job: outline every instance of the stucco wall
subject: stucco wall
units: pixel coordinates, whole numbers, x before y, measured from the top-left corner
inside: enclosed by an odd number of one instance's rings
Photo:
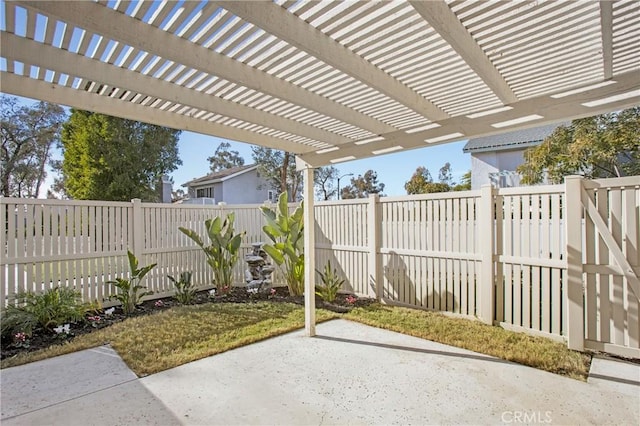
[[[524,149],[513,150],[494,152],[481,152],[472,154],[472,189],[480,189],[482,185],[491,183],[488,174],[503,171],[515,171],[518,166],[524,162]]]
[[[263,189],[257,189],[260,184],[265,182],[262,179],[258,178],[256,169],[225,181],[221,185],[223,186],[222,193],[218,192],[217,185],[215,189],[216,193],[216,200],[223,201],[228,204],[247,204],[262,203],[267,199],[268,193],[267,185],[263,185]]]

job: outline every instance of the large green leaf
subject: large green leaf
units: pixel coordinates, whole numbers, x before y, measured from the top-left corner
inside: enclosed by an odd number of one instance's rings
[[[133,274],[134,274],[138,267],[138,261],[134,254],[129,250],[127,252],[130,269]]]
[[[216,235],[219,235],[222,229],[222,221],[220,217],[216,217],[216,218],[205,221],[205,223],[209,237],[211,238]]]
[[[292,245],[286,244],[283,248],[284,253],[291,258],[295,264],[298,260],[298,256]]]
[[[284,262],[284,258],[281,252],[276,249],[272,246],[268,244],[264,244],[262,248],[274,261],[276,264],[280,265]]]
[[[154,268],[157,264],[158,263],[153,263],[155,264],[151,264],[140,269],[137,274],[138,280],[142,280],[143,277]]]
[[[265,225],[264,227],[263,225],[263,230],[268,237],[274,242],[276,242],[278,238],[282,236],[282,234],[277,227],[274,227],[270,225]]]
[[[236,254],[240,247],[242,240],[244,234],[238,234],[234,237],[233,237],[229,244],[229,250],[232,254]]]
[[[276,213],[271,209],[265,206],[261,206],[260,209],[262,213],[265,217],[268,220],[275,221],[276,219]]]
[[[303,216],[304,212],[303,207],[304,202],[301,202],[300,205],[295,210],[291,216],[291,219],[296,222],[303,223]]]
[[[280,216],[284,216],[287,217],[289,216],[288,205],[288,194],[286,190],[285,192],[281,193],[278,200],[278,208]]]
[[[179,227],[178,229],[197,244],[199,247],[203,248],[204,244],[197,233],[192,230],[183,227]]]
[[[278,229],[279,225],[277,220],[276,213],[272,210],[268,208],[264,207],[260,208],[267,222],[267,225],[273,228],[274,229]]]
[[[235,214],[236,213],[232,212],[228,214],[226,220],[228,222],[228,226],[231,228],[233,228],[234,220],[235,222]]]

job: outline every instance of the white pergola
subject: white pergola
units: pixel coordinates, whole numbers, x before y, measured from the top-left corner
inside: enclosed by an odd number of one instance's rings
[[[0,50],[0,91],[108,114],[292,152],[297,155],[299,168],[305,170],[305,221],[313,222],[313,167],[600,114],[640,104],[640,2],[636,1],[473,1],[469,0],[423,1],[98,1],[2,1]],[[306,295],[313,295],[314,255],[306,256]],[[314,335],[314,297],[306,297],[307,334]],[[306,226],[305,253],[314,253],[313,226]]]

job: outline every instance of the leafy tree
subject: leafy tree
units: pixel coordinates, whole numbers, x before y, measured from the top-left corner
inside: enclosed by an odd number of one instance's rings
[[[0,194],[4,196],[17,197],[38,197],[40,188],[46,177],[45,167],[50,160],[51,147],[59,141],[62,124],[66,118],[63,108],[57,105],[44,102],[39,102],[29,106],[19,106],[17,98],[8,96],[0,96],[1,114],[0,131],[1,139],[0,162]]]
[[[210,168],[211,172],[217,172],[235,167],[244,165],[245,161],[239,154],[239,152],[234,150],[230,150],[231,144],[227,142],[222,142],[216,149],[213,156],[207,158],[210,164]]]
[[[343,199],[367,198],[370,194],[376,194],[385,195],[381,192],[384,190],[385,184],[383,183],[378,183],[377,173],[372,170],[367,170],[364,175],[360,175],[356,178],[351,178],[351,184],[342,188],[341,195],[342,200]]]
[[[461,182],[453,187],[453,191],[462,191],[471,190],[471,170],[468,170],[462,177]]]
[[[158,201],[158,193],[156,188],[162,176],[174,170],[182,163],[178,156],[178,149],[177,145],[180,131],[167,128],[80,110],[72,110],[71,118],[63,125],[62,138],[63,160],[57,165],[62,175],[55,186],[73,199],[94,199],[118,201],[126,201],[137,198],[147,201]]]
[[[405,189],[409,195],[414,194],[420,194],[425,193],[424,188],[427,183],[432,183],[433,180],[429,171],[426,167],[420,166],[416,170],[410,179],[404,184]]]
[[[566,175],[579,174],[589,178],[601,178],[640,174],[640,106],[615,113],[611,113],[575,120],[568,126],[560,126],[538,146],[525,151],[525,162],[516,169],[522,176],[522,184],[532,184],[542,182],[546,174],[551,182],[560,183]]]
[[[314,177],[316,189],[316,196],[320,199],[325,201],[333,198],[338,193],[334,183],[337,180],[339,172],[337,168],[333,166],[329,166],[327,167],[321,167],[314,170]]]
[[[449,163],[446,163],[440,170],[440,174],[439,174],[441,182],[434,182],[428,169],[422,166],[418,167],[410,179],[410,180],[405,183],[405,189],[408,194],[420,194],[442,192],[447,192],[451,191],[451,187],[447,182],[443,182],[442,180],[451,181],[451,171]]]
[[[172,202],[174,202],[182,200],[185,198],[187,194],[186,193],[183,189],[179,188],[172,191]]]
[[[454,184],[452,174],[451,166],[449,162],[446,162],[444,166],[439,170],[439,179],[440,183],[447,184],[445,185],[451,186]]]
[[[269,148],[254,146],[252,150],[253,161],[258,165],[258,171],[263,178],[267,181],[271,188],[280,194],[286,192],[289,194],[289,201],[297,201],[302,190],[302,175],[296,169],[294,155],[288,152],[276,150]]]

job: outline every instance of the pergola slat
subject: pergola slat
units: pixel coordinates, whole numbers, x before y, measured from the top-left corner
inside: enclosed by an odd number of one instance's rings
[[[168,116],[171,124],[214,134],[211,125],[224,137],[271,146],[283,146],[300,157],[307,167],[491,134],[610,111],[640,103],[640,6],[633,0],[590,2],[491,2],[464,0],[365,2],[304,1],[218,2],[129,1],[65,2],[16,0],[3,2],[2,90],[9,93],[28,92],[37,98],[37,86],[51,99],[61,99],[74,106],[127,105],[134,118]],[[34,80],[29,89],[11,87]],[[66,96],[55,96],[47,83]],[[78,102],[69,93],[79,92]]]
[[[518,99],[505,80],[487,57],[480,47],[445,3],[437,2],[411,1],[412,5],[421,15],[467,63],[505,104],[516,102]]]
[[[271,2],[262,1],[258,2],[217,1],[216,3],[245,20],[253,23],[268,32],[288,41],[293,45],[353,77],[358,78],[372,87],[377,88],[391,98],[416,111],[422,111],[425,116],[431,120],[446,119],[448,115],[434,105],[382,71],[368,63],[344,47],[325,36],[319,31],[309,26],[301,20],[281,7]]]
[[[13,74],[2,72],[0,76],[3,92],[70,106],[77,108],[154,124],[187,130],[209,135],[236,140],[245,140],[249,143],[265,145],[276,149],[289,150],[299,149],[300,145],[260,134],[189,117],[166,112],[154,108],[153,116],[149,116],[148,107],[134,103],[126,102],[106,96],[93,95],[86,92]]]
[[[341,120],[347,120],[352,124],[375,133],[384,133],[395,130],[394,128],[336,103],[265,73],[256,70],[231,59],[145,24],[120,13],[90,2],[71,2],[73,7],[61,8],[57,2],[19,1],[25,6],[59,18],[116,40],[120,40],[138,48],[198,69],[287,100]]]

